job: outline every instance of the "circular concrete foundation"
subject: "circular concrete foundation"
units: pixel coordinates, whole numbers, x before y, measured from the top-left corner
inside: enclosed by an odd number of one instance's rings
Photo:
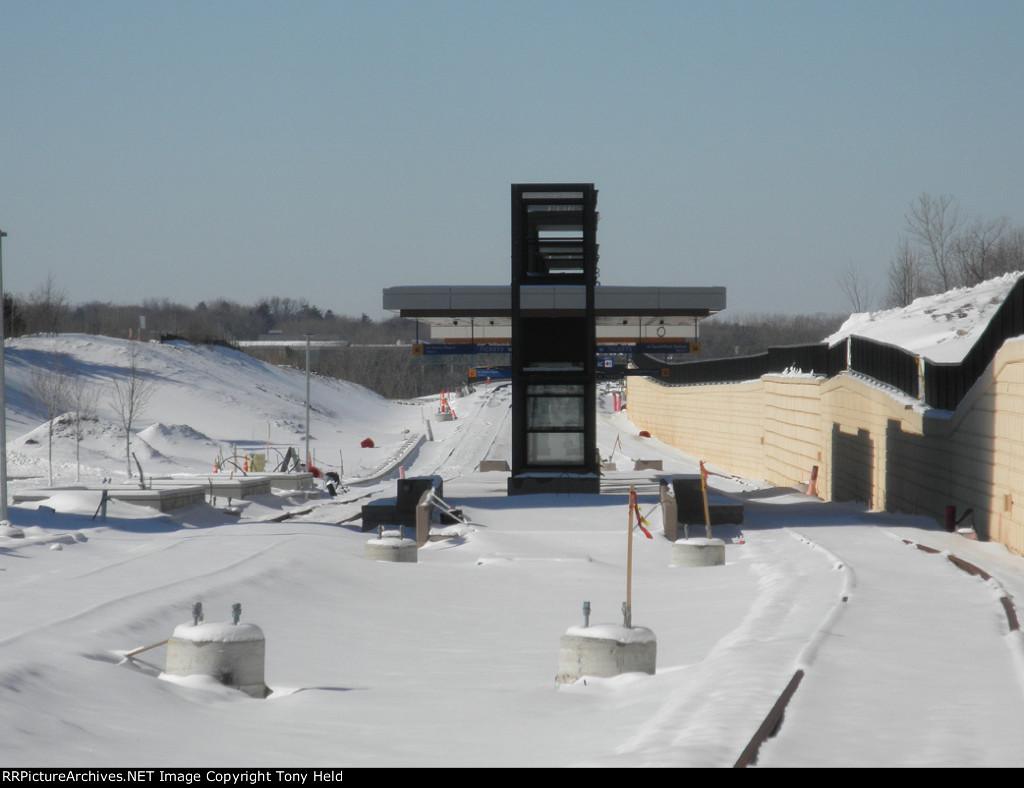
[[[384,537],[371,540],[366,543],[364,556],[368,559],[387,562],[409,562],[416,563],[418,559],[418,547],[416,541],[397,537]]]
[[[641,627],[628,628],[616,625],[598,625],[591,627],[572,627],[560,640],[559,670],[555,680],[560,683],[572,683],[585,676],[609,677],[632,672],[655,674],[657,640],[651,630]]]
[[[692,538],[675,541],[672,546],[672,565],[690,567],[717,566],[725,564],[725,544],[722,540],[713,538]]]
[[[197,625],[186,624],[178,626],[167,643],[167,659],[165,673],[171,676],[211,676],[221,683],[238,689],[253,697],[264,698],[270,693],[264,682],[265,638],[260,628],[252,624],[202,623]]]

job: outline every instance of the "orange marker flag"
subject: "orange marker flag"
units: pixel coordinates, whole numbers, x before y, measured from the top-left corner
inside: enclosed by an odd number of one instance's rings
[[[650,525],[641,514],[638,502],[638,496],[634,489],[631,495],[631,506],[633,507],[637,520],[637,526],[644,534],[649,539],[653,539],[652,533],[643,526],[651,527]]]

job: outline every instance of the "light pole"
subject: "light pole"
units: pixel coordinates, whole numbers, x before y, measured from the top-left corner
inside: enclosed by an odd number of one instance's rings
[[[305,338],[306,385],[306,424],[305,437],[306,459],[306,467],[307,471],[311,468],[310,445],[310,335],[306,333]]]
[[[0,524],[6,525],[8,521],[7,468],[6,447],[6,401],[5,378],[5,323],[6,317],[3,299],[2,272],[2,241],[8,234],[0,229]]]

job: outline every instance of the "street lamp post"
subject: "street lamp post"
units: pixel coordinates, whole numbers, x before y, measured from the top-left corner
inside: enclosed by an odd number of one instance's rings
[[[7,442],[6,437],[6,399],[5,376],[5,323],[6,317],[3,299],[2,272],[2,241],[8,234],[0,229],[0,523],[6,525],[8,521],[7,462],[6,451]]]
[[[305,339],[306,384],[306,426],[305,434],[306,466],[307,471],[311,468],[310,445],[310,335],[306,334]]]

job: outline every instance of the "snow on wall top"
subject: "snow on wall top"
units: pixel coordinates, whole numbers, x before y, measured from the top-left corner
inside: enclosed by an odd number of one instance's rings
[[[960,362],[975,343],[1023,272],[1014,272],[988,280],[976,286],[954,289],[940,294],[918,298],[906,307],[852,314],[839,329],[825,340],[831,346],[853,335],[897,346],[935,362],[954,363]]]
[[[173,630],[172,639],[197,642],[235,642],[264,640],[265,636],[257,625],[245,623],[235,624],[224,622],[213,622],[194,625],[189,623],[179,625]]]

